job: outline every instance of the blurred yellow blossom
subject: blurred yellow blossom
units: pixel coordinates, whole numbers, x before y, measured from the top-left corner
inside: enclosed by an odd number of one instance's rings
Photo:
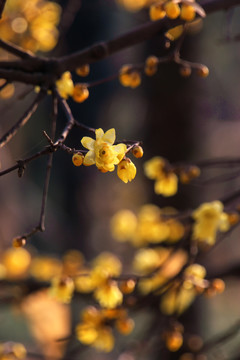
[[[63,73],[60,79],[56,81],[56,86],[59,93],[61,97],[62,97],[65,99],[69,98],[68,97],[73,95],[74,87],[71,74],[69,71],[67,71]]]
[[[99,303],[102,307],[111,308],[109,309],[114,308],[120,305],[121,305],[122,301],[123,301],[123,297],[122,293],[119,288],[116,281],[109,280],[111,281],[107,281],[104,285],[97,287],[94,293],[94,296]]]
[[[115,141],[116,136],[114,127],[111,129],[104,133],[104,131],[100,128],[95,131],[96,136],[96,140],[89,137],[83,137],[81,141],[82,145],[89,150],[84,158],[84,165],[89,166],[95,164],[100,171],[104,172],[113,171],[116,164],[117,166],[124,156],[127,150],[127,146],[121,143],[117,145],[113,145]]]
[[[160,247],[156,249],[158,256],[159,254],[159,259],[155,258],[156,254],[152,258],[155,262],[155,268],[150,264],[151,258],[151,253],[147,251],[150,249],[145,249],[145,254],[148,255],[148,263],[145,259],[145,264],[140,265],[141,257],[143,260],[143,253],[139,252],[133,264],[135,268],[137,266],[138,272],[140,269],[140,274],[148,274],[151,276],[141,279],[139,282],[139,289],[143,294],[147,294],[153,291],[159,292],[158,290],[160,287],[160,295],[161,293],[161,287],[170,279],[177,275],[182,268],[187,262],[187,255],[185,251],[181,250],[172,253],[170,249]]]
[[[62,270],[62,265],[59,259],[53,258],[49,256],[41,256],[33,258],[30,269],[30,274],[37,279],[41,281],[48,281],[52,279],[52,277],[54,277],[60,275]]]
[[[130,87],[134,89],[134,88],[138,87],[141,83],[141,74],[130,65],[123,65],[120,70],[119,73],[119,80],[121,84],[125,87]]]
[[[170,251],[169,249],[161,247],[158,247],[153,249],[149,248],[145,248],[138,250],[135,254],[133,261],[133,267],[138,273],[142,274],[146,274],[150,273],[163,264],[166,259],[168,258]]]
[[[123,241],[132,240],[130,239],[134,236],[137,226],[137,218],[135,214],[132,211],[128,210],[120,210],[112,217],[111,222],[111,231],[114,238],[119,241]]]
[[[156,194],[160,194],[167,197],[170,196],[174,195],[177,193],[178,187],[178,179],[176,175],[172,172],[170,173],[168,173],[164,176],[159,179],[156,180],[154,187]]]
[[[165,241],[172,243],[179,241],[183,237],[185,230],[184,226],[177,220],[171,217],[172,213],[164,214],[165,210],[151,204],[147,204],[141,207],[137,215],[135,215],[131,210],[122,210],[116,213],[112,219],[111,224],[111,230],[114,238],[119,241],[129,241],[135,246],[144,246],[150,243],[155,244]]]
[[[6,273],[6,277],[9,278],[20,278],[24,277],[27,273],[28,270],[31,263],[31,256],[29,252],[26,249],[22,248],[9,248],[3,253],[2,262],[3,266],[5,267]]]
[[[157,194],[160,194],[164,196],[170,196],[175,195],[178,189],[178,179],[175,173],[172,171],[168,169],[169,165],[167,161],[161,157],[157,156],[145,162],[144,167],[144,171],[146,176],[151,179],[156,181],[155,182],[154,189]]]
[[[230,227],[229,219],[228,215],[224,211],[224,205],[219,201],[214,201],[209,203],[204,203],[192,213],[192,216],[195,221],[193,227],[193,232],[192,239],[200,242],[204,242],[211,246],[215,244],[216,239],[217,231],[223,231],[221,232],[227,231]]]
[[[68,250],[63,257],[63,273],[68,276],[74,276],[78,274],[82,269],[84,262],[84,258],[81,252],[77,250]]]
[[[145,174],[148,178],[153,180],[159,178],[166,176],[165,175],[165,171],[166,161],[162,157],[156,156],[144,163],[144,170]]]
[[[59,301],[66,304],[70,303],[74,290],[74,284],[73,280],[69,277],[64,276],[64,277],[59,276],[61,277],[55,277],[52,279],[52,283],[50,288],[49,291],[50,296]]]
[[[92,306],[90,306],[83,310],[81,317],[81,322],[77,325],[76,330],[76,335],[79,341],[86,345],[90,345],[101,351],[109,352],[113,349],[115,342],[113,334],[112,327],[116,327],[117,330],[122,334],[127,335],[133,330],[134,324],[133,320],[127,317],[127,312],[122,309],[114,309],[110,310],[102,309],[98,309]]]
[[[146,5],[147,1],[148,0],[117,0],[117,4],[118,3],[127,10],[133,12],[139,11],[141,9]]]
[[[58,33],[57,26],[59,22],[61,13],[61,6],[55,2],[44,0],[28,0],[22,1],[8,0],[4,9],[3,16],[0,25],[0,30],[1,38],[4,40],[10,41],[26,49],[34,52],[39,51],[51,51],[56,44],[58,39]]]
[[[164,294],[162,295],[161,302],[160,306],[163,313],[169,315],[175,314],[179,315],[187,309],[191,304],[195,298],[199,293],[199,289],[204,290],[205,285],[204,278],[206,275],[206,271],[204,267],[198,264],[192,264],[185,269],[183,276],[184,279],[183,282],[177,282],[171,286],[169,290]]]

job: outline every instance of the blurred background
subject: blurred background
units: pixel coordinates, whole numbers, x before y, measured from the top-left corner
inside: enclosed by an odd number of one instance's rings
[[[136,180],[124,185],[115,173],[102,174],[94,167],[74,167],[70,155],[59,150],[54,156],[46,214],[46,232],[34,235],[27,245],[30,251],[61,257],[68,249],[79,249],[89,261],[102,251],[113,251],[123,262],[127,272],[132,253],[128,246],[114,241],[110,233],[109,222],[114,213],[123,208],[135,211],[144,204],[153,203],[159,206],[173,206],[180,210],[195,209],[201,202],[219,199],[239,188],[239,179],[229,182],[201,187],[190,185],[181,185],[176,196],[167,199],[155,194],[152,181],[143,176],[143,162],[156,155],[165,157],[171,162],[193,163],[198,160],[219,157],[238,157],[240,149],[240,104],[239,100],[240,84],[240,49],[238,39],[240,32],[240,9],[213,14],[204,20],[201,29],[186,37],[180,53],[184,59],[205,64],[210,69],[210,76],[204,79],[194,73],[188,78],[181,78],[177,64],[161,64],[155,77],[143,76],[141,86],[133,90],[121,86],[118,79],[90,88],[90,95],[86,102],[78,104],[69,99],[69,104],[76,119],[89,126],[106,130],[115,127],[118,140],[143,140],[144,158],[134,160],[137,170]],[[149,20],[147,11],[132,13],[126,11],[112,0],[59,1],[64,19],[59,44],[47,56],[61,56],[89,46],[97,42],[111,39]],[[18,178],[15,171],[0,178],[0,247],[2,251],[11,245],[14,237],[28,231],[38,223],[47,159],[43,157],[29,164],[22,178]],[[240,315],[239,301],[240,297],[239,279],[229,279],[225,293],[213,299],[200,299],[183,315],[187,330],[199,333],[205,339],[233,324]],[[16,160],[28,157],[47,145],[42,131],[49,131],[51,115],[50,111],[51,99],[42,101],[37,111],[6,147],[0,150],[1,170],[14,164]],[[92,65],[87,82],[95,81],[117,73],[122,65],[142,62],[150,55],[160,56],[166,52],[164,40],[157,36],[149,42],[133,47]],[[30,344],[35,341],[23,314],[17,307],[13,310],[6,304],[0,304],[0,341],[14,340]],[[239,262],[240,256],[239,232],[235,229],[225,241],[204,257],[203,262],[210,273]],[[15,93],[10,99],[0,99],[1,120],[0,125],[1,134],[5,133],[24,111],[35,95],[31,93],[23,97],[27,89],[16,83]],[[79,304],[73,302],[71,311],[74,323],[69,322],[70,310],[58,309],[65,327],[70,331],[78,320]],[[66,146],[81,148],[80,139],[88,133],[76,128],[67,139]],[[60,109],[57,127],[58,136],[67,121]],[[91,353],[91,359],[113,359],[112,355],[104,355]],[[240,350],[239,342],[231,344],[230,351]],[[77,75],[73,74],[73,81],[81,81]],[[145,324],[142,317],[139,324]]]

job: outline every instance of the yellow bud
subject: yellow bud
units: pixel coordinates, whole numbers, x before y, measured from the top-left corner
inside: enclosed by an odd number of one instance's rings
[[[74,101],[81,103],[85,101],[89,96],[89,91],[86,84],[82,84],[78,83],[79,84],[75,84],[73,91],[73,92],[72,96]]]
[[[25,358],[27,353],[26,349],[23,344],[19,343],[15,343],[14,345],[13,343],[12,351],[14,355],[15,355],[17,359],[23,359]]]
[[[134,146],[132,152],[134,156],[134,157],[139,158],[141,158],[143,155],[143,150],[141,146]]]
[[[196,166],[191,166],[189,170],[189,176],[190,174],[191,178],[195,178],[199,176],[201,172],[199,168]]]
[[[181,19],[188,21],[190,21],[194,20],[194,19],[196,15],[194,7],[190,5],[182,4],[180,15]]]
[[[82,65],[83,66],[77,68],[76,70],[76,74],[82,77],[84,77],[88,76],[90,72],[90,68],[89,64],[86,64]]]
[[[136,281],[132,279],[128,279],[130,280],[123,281],[120,285],[119,287],[122,293],[124,294],[128,294],[133,292],[135,288],[136,284]]]
[[[171,1],[169,1],[164,7],[164,8],[166,12],[166,16],[171,19],[176,19],[180,14],[180,8],[178,4]]]
[[[12,240],[14,241],[13,242],[12,244],[14,248],[18,248],[24,246],[26,243],[26,239],[24,238],[16,238]]]
[[[154,21],[161,19],[166,15],[166,13],[161,4],[154,4],[150,7],[149,14],[151,20]]]
[[[141,83],[141,76],[139,72],[135,71],[131,73],[131,79],[130,86],[131,88],[135,88],[139,86]]]
[[[144,71],[147,76],[152,76],[156,74],[157,70],[157,66],[145,66]]]
[[[207,77],[209,74],[209,70],[207,66],[203,65],[197,70],[198,77],[199,76],[204,78]]]
[[[235,213],[230,213],[232,214],[227,214],[229,223],[230,225],[234,225],[238,223],[239,221],[239,214]]]
[[[179,179],[182,184],[186,184],[190,183],[191,179],[188,173],[184,172],[181,172],[179,178]]]
[[[218,278],[217,278],[213,280],[211,284],[211,287],[218,293],[222,293],[225,289],[225,284],[223,280]]]
[[[124,335],[129,335],[132,331],[134,327],[134,321],[132,319],[128,318],[123,318],[125,319],[118,319],[116,322],[116,327],[119,332]]]
[[[171,352],[175,352],[179,350],[183,343],[183,337],[181,333],[177,331],[175,331],[167,333],[166,338],[166,346]]]
[[[147,58],[145,64],[146,62],[146,66],[153,67],[158,65],[159,61],[157,57],[152,55],[153,56],[150,56]]]
[[[75,166],[81,166],[83,162],[84,157],[83,156],[82,154],[78,153],[74,154],[72,157],[72,161]]]
[[[190,66],[184,66],[182,67],[181,67],[179,71],[181,76],[184,77],[188,77],[190,76],[192,71]]]

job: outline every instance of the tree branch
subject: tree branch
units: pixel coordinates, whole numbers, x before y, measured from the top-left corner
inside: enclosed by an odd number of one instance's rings
[[[0,148],[2,148],[8,142],[12,139],[19,129],[24,126],[37,109],[39,105],[40,102],[46,94],[44,93],[46,92],[41,91],[37,96],[29,107],[23,115],[6,134],[1,137],[3,138],[0,138]]]
[[[0,0],[0,20],[2,18],[2,14],[6,3],[6,0]]]

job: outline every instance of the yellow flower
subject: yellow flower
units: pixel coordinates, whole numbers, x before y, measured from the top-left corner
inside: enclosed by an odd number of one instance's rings
[[[106,133],[100,128],[95,131],[96,136],[96,140],[89,137],[83,137],[81,141],[82,145],[89,150],[85,156],[83,164],[89,166],[95,164],[100,171],[104,172],[113,171],[116,164],[117,166],[124,156],[127,150],[127,146],[121,143],[117,145],[113,145],[115,141],[116,136],[114,127],[106,132]]]
[[[153,271],[165,262],[169,255],[169,250],[161,247],[153,249],[149,248],[144,248],[139,250],[135,255],[133,262],[133,266],[136,271],[141,274],[147,274],[152,272]]]
[[[98,335],[98,333],[94,325],[93,324],[85,323],[81,323],[77,325],[76,330],[76,335],[79,341],[83,343],[83,344],[90,345],[95,341]]]
[[[153,180],[164,176],[165,174],[164,168],[166,165],[166,161],[162,157],[156,156],[144,163],[144,170],[145,174],[149,179],[153,179]]]
[[[184,29],[182,25],[179,25],[175,27],[168,30],[165,34],[165,35],[169,40],[174,41],[179,38],[182,34]]]
[[[112,331],[110,327],[104,326],[106,327],[101,327],[98,331],[98,335],[96,339],[93,344],[94,347],[100,351],[109,352],[113,349],[115,341]]]
[[[214,245],[216,238],[217,232],[218,230],[223,231],[227,231],[230,226],[227,214],[223,212],[224,206],[220,201],[214,201],[210,203],[204,203],[197,209],[193,212],[192,216],[195,221],[193,228],[193,239],[200,242],[205,242],[209,245]]]
[[[120,210],[115,214],[111,220],[111,231],[114,238],[119,241],[125,241],[130,240],[133,236],[136,230],[137,226],[137,218],[135,214],[132,211],[128,210]]]
[[[118,287],[116,282],[114,281],[107,281],[104,285],[97,288],[94,293],[94,296],[101,306],[103,307],[112,309],[122,304],[123,297],[122,293]]]
[[[9,278],[21,278],[25,276],[27,272],[31,263],[31,256],[29,252],[26,249],[22,248],[9,248],[4,252],[2,260],[2,264],[5,268],[6,272],[6,277]]]
[[[68,97],[73,95],[74,87],[73,81],[72,80],[71,73],[68,71],[67,71],[63,73],[60,79],[56,81],[56,86],[59,93],[61,97],[62,97],[65,99],[69,98]]]
[[[127,158],[123,160],[118,164],[117,173],[118,176],[123,182],[128,183],[126,182],[131,181],[135,178],[136,174],[136,168],[135,166],[129,158]]]
[[[166,197],[175,195],[177,191],[178,187],[178,179],[175,173],[169,173],[155,182],[154,189],[156,193],[156,194],[160,194]]]
[[[112,254],[107,252],[103,252],[97,257],[96,258],[93,263],[95,269],[98,269],[96,270],[100,271],[102,270],[107,277],[115,276],[119,276],[121,272],[122,268],[122,265],[120,261],[116,256]]]
[[[52,258],[47,256],[43,256],[41,257],[37,257],[33,259],[30,269],[30,272],[32,276],[41,281],[47,281],[54,277],[58,275],[60,275],[62,269],[62,265],[60,261],[54,258]]]
[[[83,310],[81,322],[76,326],[76,335],[79,341],[86,345],[90,345],[101,351],[110,352],[113,348],[115,342],[111,327],[107,324],[110,319],[112,324],[115,319],[121,318],[121,312],[117,312],[112,318],[111,313],[109,317],[109,310],[101,309],[99,310],[92,306],[90,306]]]
[[[191,304],[197,295],[198,293],[196,287],[203,288],[204,286],[204,278],[206,274],[206,271],[204,267],[198,264],[192,264],[186,268],[184,272],[184,276],[185,280],[182,284],[178,284],[174,287],[170,288],[162,297],[161,302],[161,309],[164,314],[171,315],[175,313],[179,315],[185,311]]]
[[[51,288],[50,286],[49,292],[50,296],[63,303],[70,303],[74,290],[74,284],[72,279],[68,277],[55,277],[54,279],[53,277]]]

